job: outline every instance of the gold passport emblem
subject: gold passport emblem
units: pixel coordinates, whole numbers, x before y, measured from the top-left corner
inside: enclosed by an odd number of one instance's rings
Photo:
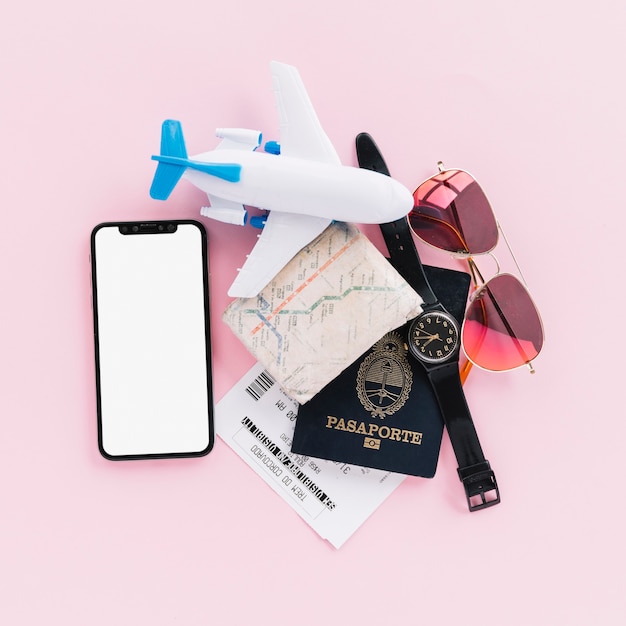
[[[371,449],[378,450],[380,449],[381,441],[380,439],[376,439],[368,437],[365,437],[363,447]]]
[[[412,384],[412,371],[407,359],[407,350],[401,336],[395,332],[389,332],[372,347],[372,352],[364,359],[359,368],[356,383],[357,395],[362,405],[373,417],[382,419],[395,413],[405,404],[410,392]]]
[[[357,374],[356,389],[359,400],[372,417],[382,419],[392,415],[404,406],[409,396],[413,380],[413,374],[407,358],[407,349],[401,336],[397,332],[389,332],[373,346],[370,354],[365,357],[360,366]],[[327,415],[325,428],[363,435],[363,448],[379,451],[383,440],[419,445],[422,443],[422,433],[381,423],[377,420],[369,422],[357,419],[348,419]]]

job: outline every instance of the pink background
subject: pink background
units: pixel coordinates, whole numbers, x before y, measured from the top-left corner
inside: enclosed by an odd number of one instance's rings
[[[2,219],[0,223],[1,346],[0,375],[0,623],[15,625],[64,624],[313,624],[625,624],[623,506],[625,436],[623,366],[624,111],[625,5],[618,1],[438,2],[299,2],[112,0],[104,3],[39,1],[14,5],[0,23]],[[101,458],[97,449],[88,245],[91,227],[104,220],[196,217],[204,195],[183,182],[166,204],[148,198],[162,119],[182,119],[190,153],[215,147],[214,127],[240,126],[263,129],[266,139],[279,138],[268,66],[273,58],[298,66],[321,121],[344,163],[356,165],[353,143],[358,131],[370,131],[381,147],[394,176],[411,188],[434,171],[436,160],[472,171],[490,196],[544,317],[547,341],[532,378],[525,370],[496,375],[473,371],[465,389],[487,456],[498,473],[503,504],[475,515],[466,511],[447,438],[434,480],[409,478],[338,552],[325,543],[220,440],[206,459],[115,464]],[[226,289],[254,238],[254,232],[205,221],[210,240],[216,399],[220,399],[253,362],[219,319],[228,302]],[[447,265],[445,256],[420,248],[425,261]],[[378,230],[363,228],[382,247]]]

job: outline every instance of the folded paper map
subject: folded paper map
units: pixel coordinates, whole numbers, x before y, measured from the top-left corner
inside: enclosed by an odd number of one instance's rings
[[[223,313],[223,319],[249,350],[264,366],[290,397],[304,404],[367,350],[386,333],[402,325],[420,313],[422,300],[370,241],[354,225],[337,222],[328,227],[318,238],[300,251],[256,297],[234,300]]]

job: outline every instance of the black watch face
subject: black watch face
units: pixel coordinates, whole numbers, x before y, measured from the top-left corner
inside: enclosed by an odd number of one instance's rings
[[[411,353],[418,359],[427,363],[437,363],[444,362],[457,354],[459,343],[459,333],[457,321],[449,314],[439,311],[421,313],[410,325],[408,341]]]

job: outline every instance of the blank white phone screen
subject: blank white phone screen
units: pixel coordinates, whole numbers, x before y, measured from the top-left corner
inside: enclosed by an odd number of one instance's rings
[[[203,233],[196,223],[178,223],[175,232],[121,234],[119,225],[104,225],[94,230],[92,245],[94,268],[94,304],[99,384],[99,429],[101,450],[106,457],[204,454],[212,444],[210,353],[208,333],[208,307]]]

